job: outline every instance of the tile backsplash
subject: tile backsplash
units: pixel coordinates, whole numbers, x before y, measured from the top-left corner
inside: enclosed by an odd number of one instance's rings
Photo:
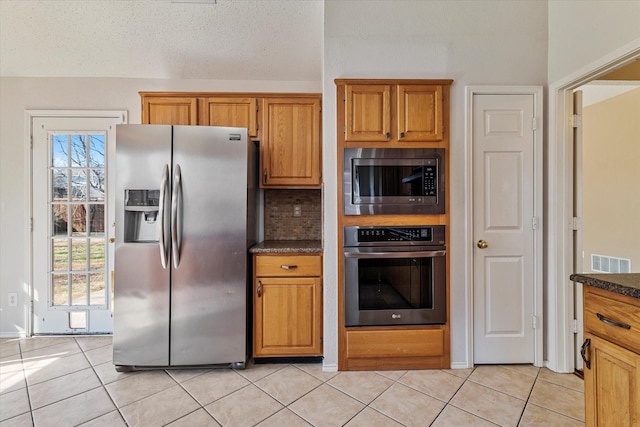
[[[264,190],[264,240],[322,240],[322,211],[321,190]],[[295,204],[301,207],[300,217],[293,216]]]

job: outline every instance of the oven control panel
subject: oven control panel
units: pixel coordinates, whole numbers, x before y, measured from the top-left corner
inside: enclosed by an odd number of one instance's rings
[[[373,227],[361,226],[345,227],[345,246],[369,245],[373,243],[379,244],[380,243],[411,244],[413,242],[421,244],[434,245],[444,245],[444,226],[440,225],[434,226],[396,227]]]

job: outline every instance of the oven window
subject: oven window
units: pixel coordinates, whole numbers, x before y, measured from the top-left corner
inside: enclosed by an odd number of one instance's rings
[[[355,165],[356,186],[360,197],[384,197],[411,196],[423,196],[423,167],[403,166],[359,165]]]
[[[358,298],[359,310],[420,309],[433,309],[433,262],[432,258],[378,258],[374,259],[358,259]]]

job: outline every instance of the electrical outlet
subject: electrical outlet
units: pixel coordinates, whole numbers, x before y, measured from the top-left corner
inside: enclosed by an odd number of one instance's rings
[[[16,307],[17,305],[17,293],[8,293],[8,306],[11,306]]]
[[[294,217],[300,217],[301,215],[301,205],[294,205],[293,214]]]

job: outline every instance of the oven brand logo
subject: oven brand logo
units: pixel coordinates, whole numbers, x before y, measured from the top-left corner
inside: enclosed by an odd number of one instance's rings
[[[401,315],[399,314],[393,314],[391,315],[392,319],[400,319],[401,317]]]

